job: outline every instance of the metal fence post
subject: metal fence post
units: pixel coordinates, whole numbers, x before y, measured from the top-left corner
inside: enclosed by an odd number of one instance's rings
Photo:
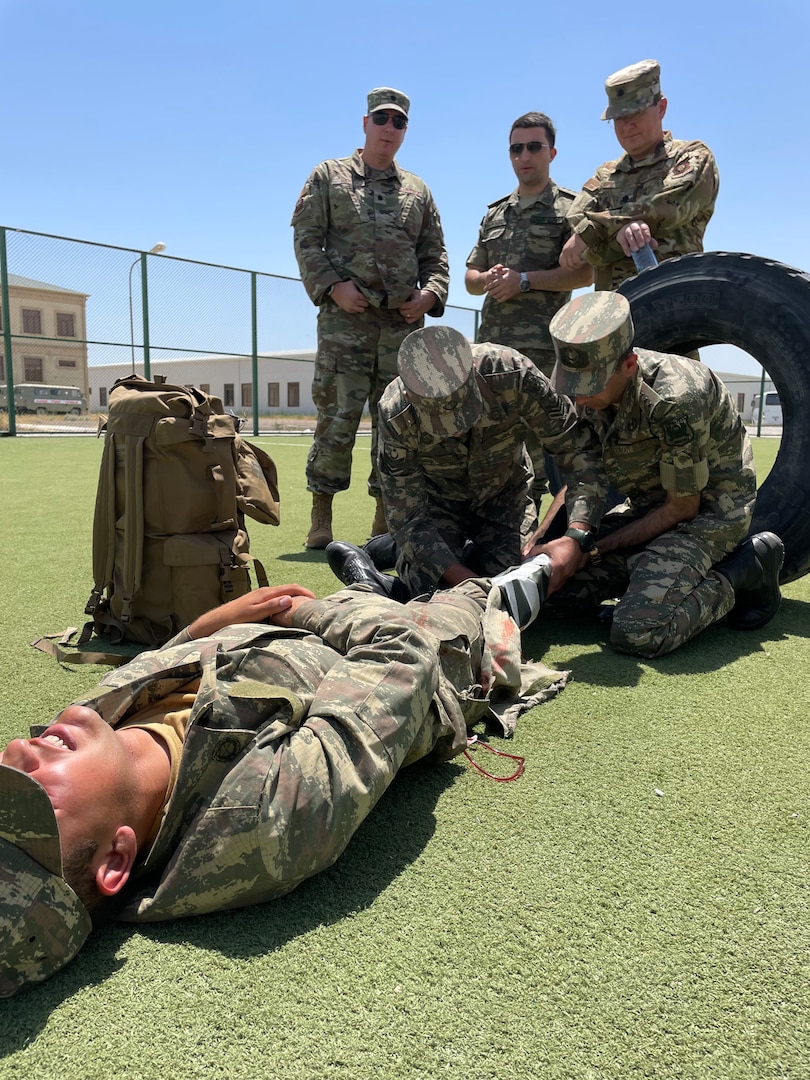
[[[258,340],[257,317],[257,275],[255,271],[251,271],[250,275],[251,285],[251,320],[252,342],[252,383],[253,387],[252,400],[253,424],[253,435],[258,437],[259,431],[258,368]]]
[[[6,386],[9,423],[7,435],[16,436],[16,411],[14,399],[14,380],[10,317],[10,307],[8,287],[7,251],[6,238],[6,230],[3,226],[0,230],[0,310],[2,317]]]
[[[759,408],[757,419],[757,437],[761,437],[762,420],[765,395],[765,378],[766,374],[764,366],[762,365],[760,385]]]
[[[150,346],[149,335],[148,296],[147,267],[147,255],[144,251],[140,256],[141,268],[142,312],[144,371],[145,380],[151,381]]]

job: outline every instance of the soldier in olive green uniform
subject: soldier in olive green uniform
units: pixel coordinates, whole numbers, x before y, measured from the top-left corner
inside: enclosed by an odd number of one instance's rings
[[[719,175],[713,154],[703,142],[678,140],[662,127],[668,101],[661,95],[659,63],[648,59],[616,72],[606,80],[608,104],[602,118],[613,120],[618,141],[625,152],[623,156],[600,167],[571,205],[568,218],[575,232],[562,251],[561,266],[574,270],[586,260],[594,267],[596,290],[614,290],[636,271],[631,255],[649,243],[659,260],[703,250],[703,236],[712,215],[719,188]]]
[[[401,345],[398,362],[400,376],[389,385],[380,401],[379,420],[380,434],[378,468],[387,518],[398,549],[397,574],[413,596],[481,574],[492,576],[519,562],[530,478],[524,444],[528,428],[557,460],[564,475],[572,479],[567,498],[572,515],[596,513],[600,503],[590,470],[599,468],[599,442],[589,427],[578,422],[572,404],[554,391],[546,377],[526,358],[512,349],[488,343],[470,346],[462,334],[448,327],[436,326],[413,333]]]
[[[62,712],[34,738],[11,741],[0,759],[0,998],[46,978],[74,956],[87,938],[101,893],[123,904],[107,914],[124,921],[149,922],[244,906],[281,896],[336,860],[401,767],[428,755],[443,761],[467,747],[467,724],[491,715],[510,733],[520,712],[558,692],[567,676],[536,665],[521,665],[519,632],[487,581],[470,581],[425,603],[399,604],[364,591],[344,590],[322,601],[294,585],[258,590],[203,616],[159,650],[145,654],[105,676],[99,688]]]
[[[782,542],[770,532],[746,539],[756,498],[756,480],[751,448],[744,425],[723,383],[706,367],[685,358],[633,348],[633,327],[628,300],[616,293],[593,293],[575,298],[553,318],[550,329],[558,355],[553,381],[560,392],[569,395],[600,434],[605,475],[626,500],[601,517],[569,517],[571,526],[563,538],[525,550],[549,553],[556,569],[547,606],[558,611],[593,610],[603,600],[620,597],[612,620],[611,641],[620,650],[652,658],[667,654],[727,614],[731,625],[750,630],[765,624],[779,604],[778,576],[783,556]]]
[[[550,376],[556,359],[548,330],[549,319],[571,298],[571,290],[592,284],[592,269],[586,264],[572,271],[559,266],[561,251],[572,232],[567,218],[575,193],[557,186],[550,176],[550,165],[556,156],[556,131],[552,120],[544,113],[530,112],[516,119],[509,134],[509,155],[519,185],[511,194],[491,204],[482,221],[477,242],[468,258],[464,284],[471,295],[485,295],[477,341],[504,344],[527,356],[545,376]],[[536,474],[531,493],[537,505],[546,488],[547,468],[540,445],[528,432],[527,444]],[[552,488],[559,486],[552,467]]]
[[[515,121],[510,132],[509,154],[519,184],[511,194],[491,203],[480,225],[478,241],[468,257],[465,286],[472,295],[485,295],[477,341],[504,344],[526,355],[546,376],[550,376],[555,362],[554,347],[547,330],[550,319],[570,298],[572,289],[590,285],[593,278],[589,267],[567,272],[558,265],[562,248],[573,232],[567,218],[575,193],[557,186],[549,175],[550,164],[556,156],[556,130],[550,118],[542,113],[527,113]]]
[[[318,307],[318,347],[313,384],[313,398],[319,414],[307,465],[307,487],[313,494],[312,524],[304,544],[311,548],[324,548],[331,539],[332,496],[349,488],[353,445],[363,410],[368,401],[372,425],[370,494],[378,500],[372,533],[386,531],[375,468],[377,404],[385,386],[396,374],[396,351],[405,335],[423,323],[424,314],[442,315],[449,285],[448,263],[439,216],[429,189],[419,177],[400,168],[394,159],[406,132],[410,102],[404,93],[380,87],[368,95],[368,115],[362,119],[366,143],[349,158],[328,160],[318,165],[305,184],[293,214],[295,252],[307,294]]]

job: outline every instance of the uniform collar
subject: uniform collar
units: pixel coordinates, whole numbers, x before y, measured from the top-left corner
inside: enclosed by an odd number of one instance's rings
[[[557,189],[553,179],[550,178],[548,183],[544,189],[539,194],[534,197],[534,201],[529,205],[533,205],[539,203],[550,205],[553,201],[556,195]],[[522,198],[527,198],[519,194],[519,190],[517,186],[507,198],[507,204],[510,206],[518,207]]]
[[[400,185],[402,181],[402,173],[395,159],[387,169],[382,170],[374,169],[366,164],[362,156],[362,148],[358,148],[352,156],[351,161],[352,169],[359,178],[364,179],[381,179],[394,178]]]
[[[629,172],[635,169],[646,167],[654,163],[667,158],[670,155],[673,139],[671,131],[664,131],[662,141],[652,153],[641,159],[633,160],[625,153],[617,162],[617,169],[624,172]]]

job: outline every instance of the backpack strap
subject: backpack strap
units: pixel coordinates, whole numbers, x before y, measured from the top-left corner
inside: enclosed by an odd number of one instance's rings
[[[115,451],[112,435],[107,435],[102,455],[93,522],[92,555],[94,585],[85,607],[85,614],[93,616],[102,601],[105,590],[112,585],[115,548]]]
[[[143,448],[145,435],[124,437],[124,476],[126,519],[124,525],[124,548],[122,560],[122,607],[120,617],[123,624],[130,622],[133,600],[141,585],[143,557],[144,527],[143,482]]]

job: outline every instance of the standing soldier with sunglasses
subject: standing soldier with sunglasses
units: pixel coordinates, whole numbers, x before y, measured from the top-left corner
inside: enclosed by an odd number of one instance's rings
[[[515,120],[510,132],[509,155],[519,185],[512,193],[490,204],[481,224],[478,240],[468,258],[464,284],[471,295],[485,295],[477,342],[495,342],[513,348],[528,357],[546,376],[550,376],[555,363],[554,347],[547,329],[551,318],[571,297],[571,290],[592,284],[591,266],[584,262],[572,270],[559,266],[561,251],[573,232],[566,218],[576,193],[557,186],[550,176],[550,165],[556,156],[554,123],[542,112],[529,112]],[[534,500],[545,490],[545,472],[541,447],[529,447],[535,470]]]
[[[589,263],[594,267],[596,290],[613,290],[636,272],[632,255],[649,243],[659,260],[703,250],[703,236],[714,209],[719,187],[718,169],[712,152],[703,142],[676,140],[662,126],[668,103],[660,89],[660,66],[656,60],[645,60],[612,74],[605,83],[609,103],[601,119],[613,121],[617,140],[625,152],[621,158],[602,165],[577,197],[568,215],[575,232],[562,251],[561,266],[572,270]]]
[[[316,167],[304,186],[292,217],[295,251],[306,292],[318,307],[318,344],[312,393],[318,412],[316,429],[306,468],[307,486],[313,497],[311,525],[304,543],[307,548],[324,548],[332,539],[332,496],[349,488],[353,445],[363,410],[368,401],[372,422],[371,469],[368,492],[377,500],[371,535],[387,532],[376,467],[378,402],[387,384],[396,376],[398,346],[408,333],[423,325],[425,315],[442,316],[449,286],[449,267],[439,215],[429,189],[419,177],[400,168],[394,159],[407,130],[410,101],[406,95],[391,88],[376,88],[368,94],[368,114],[363,118],[364,146],[348,158],[326,160]]]

